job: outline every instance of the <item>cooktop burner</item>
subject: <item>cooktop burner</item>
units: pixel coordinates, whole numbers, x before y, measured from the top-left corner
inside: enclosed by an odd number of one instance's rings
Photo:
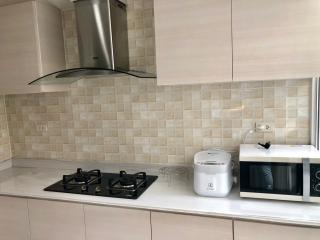
[[[99,170],[84,171],[79,167],[76,172],[76,173],[68,175],[63,175],[63,179],[44,189],[46,191],[60,192],[69,193],[89,195],[109,197],[125,198],[132,199],[137,199],[158,177],[156,176],[148,175],[144,172],[140,172],[135,174],[129,174],[121,170],[119,174],[111,173],[104,173]]]

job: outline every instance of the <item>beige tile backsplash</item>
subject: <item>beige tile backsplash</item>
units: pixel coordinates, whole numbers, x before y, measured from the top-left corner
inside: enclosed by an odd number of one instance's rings
[[[309,105],[311,80],[298,80],[216,84],[185,86],[157,86],[156,81],[122,76],[111,78],[99,78],[80,81],[72,85],[71,92],[6,96],[6,103],[13,156],[19,158],[26,158],[103,161],[114,162],[171,163],[190,163],[195,152],[208,148],[221,148],[231,151],[237,151],[239,145],[256,122],[267,122],[273,126],[273,131],[265,134],[257,133],[248,135],[245,143],[253,143],[270,140],[274,143],[285,144],[309,144]],[[155,72],[155,56],[153,18],[153,0],[128,0],[128,16],[130,63],[132,69]],[[63,14],[67,67],[75,67],[79,66],[74,12],[66,10]],[[2,142],[0,137],[0,143],[9,141],[7,135]],[[0,159],[2,146],[7,144],[0,145]],[[0,118],[2,113],[0,100]]]
[[[0,161],[8,159],[11,157],[10,144],[9,132],[8,127],[6,112],[5,103],[5,98],[2,96],[0,96]]]
[[[74,84],[70,92],[7,96],[6,101],[13,153],[14,157],[25,158],[37,158],[75,160],[88,160],[155,163],[190,163],[194,153],[202,149],[218,147],[235,152],[248,131],[254,127],[254,123],[263,121],[271,124],[274,128],[271,133],[263,134],[254,133],[247,137],[247,143],[270,140],[274,143],[286,144],[309,144],[309,102],[310,80],[302,80],[215,84],[205,85],[161,87],[157,86],[155,80],[146,80],[121,76],[115,78],[82,80]],[[47,131],[39,126],[48,126]]]

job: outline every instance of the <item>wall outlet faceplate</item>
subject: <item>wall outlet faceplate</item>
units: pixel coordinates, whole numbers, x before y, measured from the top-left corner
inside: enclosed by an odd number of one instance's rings
[[[47,132],[48,131],[48,127],[47,124],[40,124],[36,126],[38,132]]]
[[[256,122],[255,125],[255,131],[258,132],[271,132],[273,131],[272,126],[270,123],[260,122]]]

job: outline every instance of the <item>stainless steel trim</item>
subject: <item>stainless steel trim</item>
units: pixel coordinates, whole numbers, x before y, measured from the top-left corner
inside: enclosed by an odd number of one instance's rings
[[[109,20],[108,18],[109,28],[109,35],[112,36],[112,27],[111,10],[110,1],[107,1],[108,10],[107,13]],[[110,55],[111,53],[111,59],[112,69],[115,69],[114,52],[114,48],[113,39],[111,36],[110,40],[111,50]]]
[[[303,159],[303,201],[308,202],[310,201],[310,159]]]
[[[74,2],[78,33],[78,44],[81,68],[102,68],[114,70],[125,70],[129,69],[128,33],[127,28],[127,14],[125,5],[117,0],[83,0]]]

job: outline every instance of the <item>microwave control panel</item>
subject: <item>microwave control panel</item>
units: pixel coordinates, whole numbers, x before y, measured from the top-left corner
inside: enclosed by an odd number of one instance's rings
[[[310,179],[311,183],[310,190],[310,195],[314,197],[320,197],[320,164],[310,164]]]

